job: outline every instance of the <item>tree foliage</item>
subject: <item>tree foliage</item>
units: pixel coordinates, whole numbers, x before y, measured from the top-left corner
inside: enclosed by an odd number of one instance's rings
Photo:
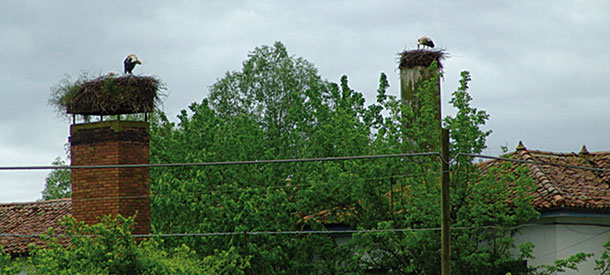
[[[603,244],[604,250],[604,252],[600,255],[599,259],[595,260],[596,264],[596,266],[595,270],[599,271],[601,275],[602,274],[606,274],[610,272],[610,238]]]
[[[440,206],[439,199],[440,163],[437,155],[315,162],[161,168],[151,168],[152,224],[154,233],[232,233],[153,239],[137,244],[130,236],[129,226],[134,219],[105,219],[100,225],[86,226],[69,219],[64,223],[72,237],[72,245],[64,248],[51,239],[50,249],[37,249],[28,262],[39,273],[169,273],[292,274],[315,273],[321,274],[378,272],[397,274],[436,274],[440,272]],[[171,122],[163,112],[157,112],[151,124],[151,163],[209,162],[326,157],[427,152],[439,152],[440,122],[437,118],[440,74],[436,62],[428,69],[433,77],[423,82],[416,93],[417,110],[388,94],[389,85],[385,74],[381,73],[375,103],[366,104],[363,94],[350,88],[347,76],[334,83],[323,80],[311,62],[290,55],[282,43],[256,48],[243,63],[241,70],[228,73],[211,86],[208,97],[180,112],[176,122]],[[538,216],[528,196],[532,183],[526,171],[507,165],[481,174],[469,154],[480,154],[491,131],[481,129],[490,115],[471,106],[472,99],[468,93],[469,72],[462,72],[459,89],[452,94],[451,103],[457,114],[443,119],[443,126],[451,131],[450,149],[452,169],[451,218],[453,226],[461,229],[452,231],[452,269],[454,274],[469,274],[474,270],[487,274],[528,272],[519,264],[530,256],[527,249],[513,256],[514,243],[510,236],[515,226]],[[70,175],[56,169],[48,176],[43,198],[54,198],[68,194],[65,187]],[[343,234],[269,234],[276,231],[333,230],[337,225],[361,230],[340,242]],[[568,268],[582,258],[577,256],[548,268]],[[94,238],[81,236],[88,234],[100,235]],[[64,165],[57,159],[53,165]]]
[[[191,168],[152,169],[151,175],[153,227],[156,233],[241,232],[263,231],[330,230],[335,223],[362,230],[381,229],[388,231],[353,234],[346,244],[339,246],[331,235],[260,235],[201,236],[167,240],[164,245],[175,247],[185,244],[204,257],[228,251],[240,255],[244,273],[359,273],[373,271],[393,273],[438,273],[440,244],[438,230],[427,230],[439,227],[439,162],[437,156],[233,166],[214,166]],[[324,157],[438,151],[440,131],[437,118],[438,78],[429,79],[421,86],[416,96],[421,107],[417,113],[386,92],[389,87],[386,75],[381,73],[376,103],[367,105],[362,94],[350,88],[346,75],[337,84],[322,80],[313,65],[301,58],[291,56],[280,42],[271,47],[265,46],[255,49],[244,62],[241,71],[228,73],[211,87],[210,96],[199,103],[192,104],[178,116],[178,123],[172,123],[162,112],[152,126],[151,161],[156,163],[225,161]],[[452,233],[455,274],[467,274],[472,270],[509,271],[514,260],[512,239],[505,237],[511,226],[536,216],[524,193],[528,184],[526,177],[513,178],[499,174],[478,180],[470,158],[455,158],[459,168],[453,171],[452,217],[455,226],[464,226],[472,229]],[[466,93],[470,75],[464,71],[460,87],[453,95],[451,103],[457,110],[456,117],[446,117],[443,124],[452,131],[451,152],[454,157],[459,153],[480,153],[490,132],[479,129],[488,118],[487,114],[470,106],[471,97]],[[506,182],[516,182],[522,195],[514,199],[508,196]],[[392,232],[408,228],[421,230]],[[430,69],[439,78],[434,64]],[[490,231],[489,224],[498,227]]]
[[[204,261],[200,261],[194,252],[185,246],[177,247],[168,252],[159,248],[159,243],[156,239],[141,240],[138,244],[131,234],[131,226],[133,222],[133,217],[127,219],[119,215],[115,217],[105,216],[99,224],[89,226],[68,216],[60,223],[66,230],[65,236],[56,236],[52,229],[43,237],[47,239],[48,247],[44,248],[38,247],[33,250],[24,267],[28,273],[37,274],[201,274],[217,268],[211,265],[206,266]],[[69,238],[70,244],[66,247],[59,242],[57,238]]]
[[[42,199],[45,200],[58,199],[63,198],[67,198],[71,196],[71,177],[70,170],[66,169],[55,169],[50,172],[47,176],[45,180],[46,181],[44,190],[42,192]],[[53,166],[65,166],[66,162],[62,160],[62,157],[57,157],[52,163]]]
[[[3,253],[3,248],[4,247],[0,246],[0,274],[17,274],[24,270],[24,261],[19,259],[12,259],[10,255]]]

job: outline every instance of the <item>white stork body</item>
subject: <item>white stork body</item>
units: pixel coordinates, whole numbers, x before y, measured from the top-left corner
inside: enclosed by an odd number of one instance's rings
[[[132,70],[135,68],[136,64],[142,64],[141,60],[139,60],[135,54],[129,54],[124,61],[124,73],[127,74],[132,74]]]
[[[434,44],[431,38],[426,36],[422,36],[418,38],[418,44],[417,46],[419,50],[420,44],[423,48],[424,47],[434,48]]]

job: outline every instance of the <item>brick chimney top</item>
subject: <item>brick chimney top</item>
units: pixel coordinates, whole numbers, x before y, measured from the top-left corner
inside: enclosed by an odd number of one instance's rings
[[[73,169],[71,174],[72,190],[72,215],[78,220],[90,224],[98,223],[103,216],[120,214],[124,216],[131,216],[137,214],[133,231],[134,234],[150,234],[150,228],[150,179],[148,167],[130,168],[95,168]],[[149,164],[149,123],[140,121],[105,121],[95,123],[73,124],[70,130],[71,158],[71,166],[94,165]]]

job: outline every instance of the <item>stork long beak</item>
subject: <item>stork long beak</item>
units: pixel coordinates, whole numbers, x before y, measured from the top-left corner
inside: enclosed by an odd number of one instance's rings
[[[137,64],[142,64],[142,61],[138,59],[136,61]]]

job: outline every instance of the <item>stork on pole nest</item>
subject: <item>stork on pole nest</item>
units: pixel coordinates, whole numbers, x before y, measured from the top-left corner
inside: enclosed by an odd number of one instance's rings
[[[418,42],[417,46],[418,50],[421,45],[422,47],[423,48],[427,47],[430,48],[434,48],[435,46],[433,41],[430,37],[426,36],[422,36],[418,38]]]

